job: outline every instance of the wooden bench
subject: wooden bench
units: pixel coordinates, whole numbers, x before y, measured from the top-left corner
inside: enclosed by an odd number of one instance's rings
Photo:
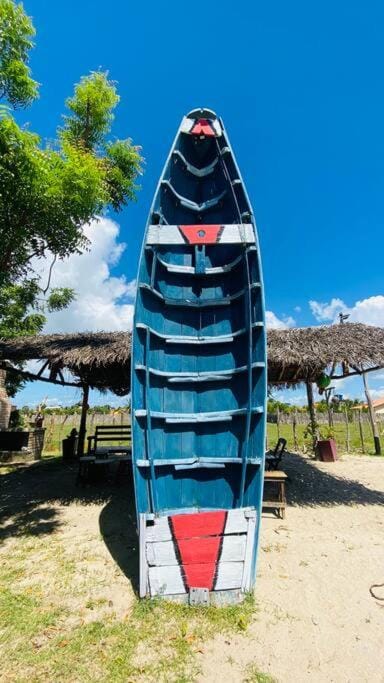
[[[265,471],[264,482],[263,509],[264,508],[272,509],[278,512],[278,515],[283,519],[285,518],[286,500],[285,487],[285,483],[287,479],[287,476],[285,472],[277,470]],[[270,498],[268,494],[268,489],[270,489],[272,484],[274,485],[276,497]]]
[[[100,466],[106,468],[113,463],[119,463],[118,474],[123,470],[126,465],[131,459],[131,425],[103,425],[101,426],[96,426],[94,435],[87,437],[88,441],[88,445],[87,454],[79,459],[79,467],[77,481],[85,485],[89,479],[91,468],[95,466]],[[125,445],[120,445],[122,441]],[[108,445],[99,445],[104,443]]]
[[[95,434],[91,436],[87,437],[88,443],[87,456],[93,455],[97,456],[102,455],[107,455],[112,449],[119,450],[119,452],[125,452],[130,455],[131,453],[131,425],[100,425],[95,427]],[[119,446],[101,446],[98,444],[107,443],[111,444],[111,442],[115,444],[119,442]],[[124,442],[124,445],[120,446],[120,442]]]

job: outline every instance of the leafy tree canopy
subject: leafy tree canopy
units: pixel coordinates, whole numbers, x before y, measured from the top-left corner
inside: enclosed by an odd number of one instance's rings
[[[0,336],[10,337],[38,333],[44,326],[46,312],[66,307],[75,295],[70,289],[51,290],[49,281],[41,284],[35,271],[37,260],[49,257],[53,267],[55,261],[83,251],[88,244],[82,227],[110,207],[118,211],[135,198],[137,177],[141,170],[142,159],[139,148],[133,145],[130,139],[118,140],[110,138],[115,109],[119,101],[116,84],[110,80],[106,72],[93,72],[82,78],[66,102],[67,112],[57,130],[57,140],[47,144],[37,134],[19,126],[11,111],[29,104],[38,96],[38,84],[32,78],[28,63],[35,30],[22,5],[10,0],[0,0],[0,298]]]
[[[32,41],[35,31],[31,21],[25,13],[21,4],[17,4],[11,0],[0,0],[0,97],[5,97],[13,107],[25,106],[38,96],[38,83],[32,79],[28,63],[29,52],[33,45]]]

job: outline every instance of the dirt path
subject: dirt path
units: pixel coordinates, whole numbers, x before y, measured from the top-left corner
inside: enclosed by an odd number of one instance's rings
[[[352,682],[383,683],[384,677],[384,604],[374,600],[368,591],[372,583],[384,583],[384,461],[371,458],[349,458],[333,464],[313,463],[292,455],[287,466],[291,479],[289,486],[290,505],[284,522],[270,516],[263,516],[256,596],[260,615],[247,634],[229,639],[219,637],[206,647],[200,658],[202,674],[198,681],[245,681],[248,672],[258,670],[283,683],[307,681],[341,683]]]

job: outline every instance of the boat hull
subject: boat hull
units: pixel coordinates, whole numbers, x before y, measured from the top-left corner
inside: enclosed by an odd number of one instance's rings
[[[140,535],[140,595],[186,596],[203,601],[223,593],[230,600],[237,599],[253,587],[262,496],[264,461],[266,380],[264,302],[260,255],[256,229],[250,204],[222,123],[213,113],[196,110],[183,119],[161,177],[146,228],[139,268],[133,332],[132,377],[133,466]]]

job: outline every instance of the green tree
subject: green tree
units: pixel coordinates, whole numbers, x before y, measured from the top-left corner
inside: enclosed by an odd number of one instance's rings
[[[114,82],[103,72],[94,72],[82,78],[66,102],[67,110],[62,125],[58,127],[57,140],[47,144],[37,134],[19,126],[10,109],[31,104],[38,94],[38,84],[32,78],[28,64],[29,52],[33,46],[34,28],[22,5],[10,0],[0,0],[0,97],[3,103],[0,114],[0,335],[6,337],[38,333],[44,326],[47,311],[66,307],[75,295],[70,289],[50,289],[50,280],[42,284],[34,271],[36,262],[44,257],[50,259],[52,269],[56,260],[66,258],[87,248],[83,227],[109,207],[117,211],[135,197],[137,177],[141,170],[142,161],[139,148],[133,145],[130,139],[116,140],[109,137],[119,96]]]
[[[21,4],[18,5],[11,0],[1,0],[0,5],[0,97],[5,97],[13,107],[25,106],[38,96],[38,83],[32,79],[28,65],[29,52],[33,45],[33,39],[35,31],[31,21],[25,13]]]

